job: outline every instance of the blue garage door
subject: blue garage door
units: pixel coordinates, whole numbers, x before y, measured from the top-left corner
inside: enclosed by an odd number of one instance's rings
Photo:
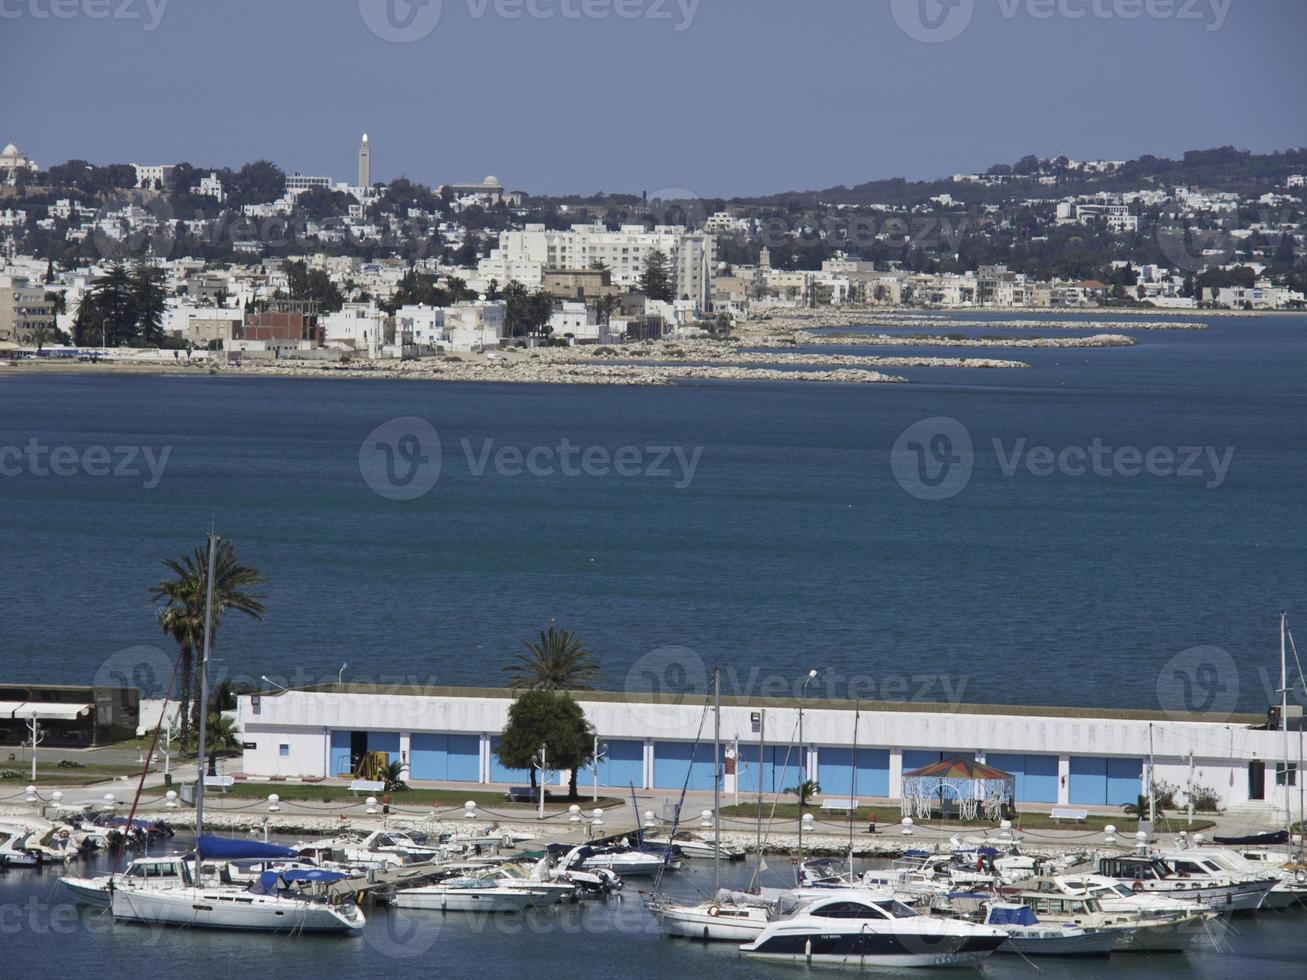
[[[599,782],[600,786],[625,788],[633,785],[637,788],[643,788],[644,778],[643,753],[644,742],[636,740],[609,740],[601,743],[601,759],[599,767]],[[578,782],[583,786],[588,783],[593,783],[593,766],[588,766],[578,775]]]
[[[1071,757],[1070,763],[1069,802],[1090,805],[1119,805],[1135,802],[1140,793],[1142,758]]]
[[[491,742],[490,769],[490,783],[507,783],[529,785],[530,779],[530,769],[508,769],[501,764],[496,753],[501,741],[500,736],[493,736]]]
[[[1058,799],[1058,760],[1056,756],[1000,754],[989,753],[986,760],[988,765],[1010,773],[1016,777],[1016,802],[1039,802],[1056,803]]]
[[[824,796],[833,797],[869,796],[886,797],[889,792],[889,751],[884,749],[877,749],[823,746],[818,748],[818,780]],[[856,787],[854,778],[856,761]]]
[[[400,760],[400,732],[390,732],[368,731],[367,736],[367,749],[368,753],[377,752],[385,752],[390,756],[389,761],[396,762]]]
[[[940,761],[947,756],[942,750],[904,750],[902,754],[902,770],[904,774]]]
[[[478,782],[480,773],[479,757],[480,739],[476,735],[414,734],[411,738],[410,762],[411,776],[416,780]]]
[[[660,742],[654,744],[654,787],[664,789],[680,789],[688,784],[689,790],[712,790],[714,786],[714,769],[713,746],[706,743]]]
[[[351,762],[351,731],[332,731],[330,738],[329,777],[347,777],[352,775]]]
[[[800,754],[797,747],[765,745],[761,747],[756,744],[741,744],[737,774],[741,793],[757,793],[760,789],[764,793],[781,793],[787,788],[795,786],[799,783]]]
[[[1108,758],[1107,763],[1107,791],[1106,804],[1111,805],[1119,805],[1136,802],[1141,792],[1142,759]]]

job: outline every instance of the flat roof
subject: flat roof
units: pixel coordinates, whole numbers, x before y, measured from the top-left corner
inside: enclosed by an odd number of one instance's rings
[[[722,707],[824,710],[991,715],[1031,715],[1054,718],[1093,718],[1118,720],[1213,723],[1213,716],[1205,713],[1082,706],[1055,706],[907,701],[857,701],[853,700],[785,697],[744,697],[723,695],[721,701]],[[297,693],[376,695],[449,698],[515,699],[520,692],[503,688],[342,683],[330,683],[291,689]],[[662,695],[649,692],[596,691],[568,691],[576,700],[606,703],[701,704],[707,694]],[[1262,713],[1232,713],[1221,717],[1221,723],[1256,725],[1267,720]],[[259,691],[261,697],[278,697],[287,691]]]

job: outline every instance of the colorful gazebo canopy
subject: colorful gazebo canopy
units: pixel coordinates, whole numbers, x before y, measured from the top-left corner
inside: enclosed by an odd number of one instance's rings
[[[905,815],[929,818],[936,805],[942,806],[947,798],[954,800],[962,817],[971,819],[983,812],[986,817],[996,819],[1004,807],[1015,799],[1015,776],[964,755],[955,755],[903,774],[901,807]]]

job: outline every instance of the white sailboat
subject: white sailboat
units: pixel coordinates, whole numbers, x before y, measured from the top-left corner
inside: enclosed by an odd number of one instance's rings
[[[196,804],[196,845],[190,879],[180,884],[170,882],[164,885],[123,888],[111,887],[110,905],[115,921],[143,924],[282,933],[345,933],[361,931],[365,923],[364,914],[352,901],[353,890],[334,891],[331,886],[349,877],[341,872],[318,870],[267,871],[256,882],[246,887],[202,882],[204,860],[295,859],[294,850],[254,841],[206,837],[203,832],[204,774],[206,747],[206,713],[200,711]],[[208,703],[207,667],[209,655],[217,535],[210,535],[206,584],[204,643],[200,665],[200,705]]]
[[[647,905],[659,923],[661,932],[666,936],[717,941],[743,942],[756,938],[773,919],[773,906],[763,899],[722,890],[720,880],[720,862],[722,858],[720,810],[721,765],[720,722],[720,668],[714,672],[714,825],[711,854],[714,862],[714,895],[705,901],[694,903],[675,902],[657,895]],[[674,842],[677,836],[674,826],[667,839],[668,843]]]

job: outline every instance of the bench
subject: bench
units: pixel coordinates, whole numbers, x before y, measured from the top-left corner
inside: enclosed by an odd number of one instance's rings
[[[385,788],[384,781],[356,779],[349,783],[348,789],[351,794],[367,793],[372,794],[384,792]]]
[[[1087,809],[1083,808],[1061,807],[1053,807],[1050,812],[1050,816],[1054,821],[1069,820],[1083,822],[1088,818],[1089,814]]]
[[[826,811],[830,810],[849,811],[856,810],[858,806],[856,799],[850,798],[829,798],[821,800],[820,810]]]
[[[213,788],[219,788],[224,792],[235,784],[235,778],[229,775],[215,776],[210,776],[206,775],[204,780],[206,791]]]
[[[505,793],[505,799],[512,803],[528,803],[535,802],[538,798],[538,792],[527,785],[526,787],[510,787]]]

